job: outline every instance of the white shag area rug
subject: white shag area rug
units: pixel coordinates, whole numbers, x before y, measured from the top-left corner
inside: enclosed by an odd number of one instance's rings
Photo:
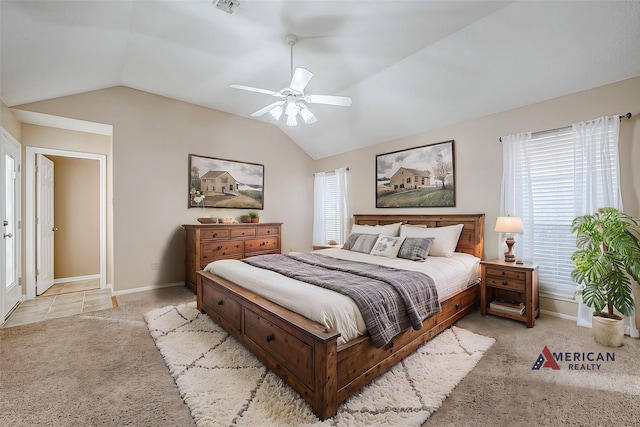
[[[454,326],[442,332],[339,406],[337,415],[322,422],[311,412],[311,407],[291,388],[206,315],[199,312],[194,303],[152,310],[145,315],[148,327],[197,425],[206,426],[419,426],[440,407],[445,399],[492,345],[495,340]]]

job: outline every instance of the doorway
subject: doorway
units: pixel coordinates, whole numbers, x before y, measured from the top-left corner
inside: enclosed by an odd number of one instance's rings
[[[82,160],[87,160],[98,163],[98,188],[95,195],[99,206],[98,212],[86,214],[98,219],[99,236],[97,246],[97,250],[99,261],[98,272],[99,286],[102,289],[106,287],[106,156],[97,154],[85,153],[35,147],[26,147],[25,168],[26,186],[25,191],[26,203],[25,228],[26,242],[26,274],[27,298],[32,299],[42,292],[38,291],[39,277],[39,263],[44,262],[39,259],[40,246],[43,243],[38,229],[39,225],[36,219],[39,215],[38,190],[37,159],[42,156],[51,159],[56,159],[61,164],[73,163]],[[74,224],[73,215],[82,214],[82,205],[65,214],[70,224]],[[83,280],[89,279],[96,275],[81,275],[76,279]],[[51,230],[61,229],[57,223],[49,225]],[[55,230],[54,235],[60,232]],[[61,275],[65,277],[66,272]],[[76,232],[80,229],[76,227]]]

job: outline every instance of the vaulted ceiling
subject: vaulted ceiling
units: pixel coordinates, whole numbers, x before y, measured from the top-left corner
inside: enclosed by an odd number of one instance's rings
[[[352,96],[352,107],[310,105],[319,122],[290,127],[266,114],[258,119],[278,126],[312,157],[316,159],[407,136],[637,76],[640,76],[640,1],[418,1],[386,0],[298,1],[242,0],[233,14],[223,13],[210,0],[162,1],[122,0],[104,1],[1,1],[0,97],[9,106],[121,85],[246,117],[275,100],[269,95],[232,89],[229,84],[242,84],[276,91],[288,85],[291,73],[290,50],[284,35],[294,33],[301,39],[294,47],[294,67],[304,67],[315,73],[306,89],[308,93]]]

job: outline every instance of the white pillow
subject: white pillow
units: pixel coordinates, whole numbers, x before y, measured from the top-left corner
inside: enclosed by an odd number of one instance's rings
[[[402,245],[404,238],[391,236],[380,235],[376,241],[370,253],[371,255],[382,256],[390,258],[395,258],[397,255]]]
[[[429,256],[435,256],[448,257],[452,256],[455,251],[461,232],[463,228],[463,223],[451,226],[422,228],[401,226],[400,237],[405,237],[426,238],[431,237],[435,238],[434,242],[429,251]]]
[[[352,226],[351,233],[372,234],[379,234],[387,236],[398,237],[400,234],[400,228],[402,224],[401,222],[385,225],[377,225],[373,226],[367,225],[361,225],[355,224]]]

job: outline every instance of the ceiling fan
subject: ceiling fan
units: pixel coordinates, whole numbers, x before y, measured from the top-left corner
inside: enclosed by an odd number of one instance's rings
[[[307,94],[304,91],[306,87],[313,75],[309,70],[302,68],[293,69],[293,47],[298,41],[298,37],[292,34],[286,35],[286,40],[290,47],[291,53],[291,81],[288,87],[283,88],[278,91],[274,91],[247,86],[234,84],[229,86],[232,88],[261,93],[276,97],[280,99],[251,114],[252,117],[259,117],[269,112],[275,120],[279,120],[284,112],[287,117],[286,125],[290,126],[296,126],[298,113],[306,124],[315,123],[317,120],[306,104],[323,104],[339,106],[350,106],[352,102],[351,98],[346,96],[317,95]]]

